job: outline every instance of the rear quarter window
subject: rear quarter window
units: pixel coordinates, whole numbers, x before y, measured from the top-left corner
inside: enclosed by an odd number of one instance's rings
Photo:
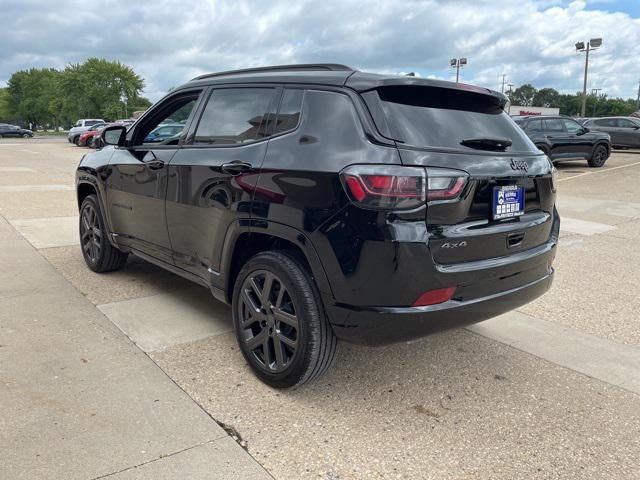
[[[494,98],[479,93],[437,87],[415,86],[392,86],[377,89],[381,107],[390,132],[395,139],[412,146],[453,149],[471,152],[475,150],[461,144],[462,141],[472,139],[511,139],[512,145],[505,152],[516,152],[537,153],[537,149],[522,130],[496,102]],[[381,132],[387,127],[380,124],[382,120],[374,115],[374,120]]]

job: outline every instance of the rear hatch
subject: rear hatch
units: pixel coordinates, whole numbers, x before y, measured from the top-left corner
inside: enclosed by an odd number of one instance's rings
[[[504,96],[475,87],[456,84],[446,87],[441,83],[435,86],[411,85],[387,85],[362,93],[378,128],[384,136],[396,140],[403,165],[426,167],[429,189],[445,182],[437,176],[451,177],[452,185],[456,176],[464,179],[463,187],[452,197],[433,195],[427,206],[425,219],[429,235],[429,247],[436,264],[450,265],[507,256],[535,248],[549,241],[552,226],[555,198],[551,164],[504,111]]]

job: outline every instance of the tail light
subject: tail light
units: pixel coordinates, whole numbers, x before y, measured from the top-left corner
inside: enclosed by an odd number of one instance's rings
[[[461,171],[441,168],[427,168],[383,165],[379,166],[363,165],[354,165],[344,169],[340,175],[344,187],[351,200],[355,203],[365,208],[392,210],[407,210],[416,208],[424,204],[428,201],[442,201],[457,199],[467,182],[467,174]]]
[[[465,172],[457,170],[441,168],[428,168],[427,171],[428,182],[427,201],[444,201],[456,199],[460,194],[466,185],[468,176]]]
[[[383,165],[379,166],[361,165],[355,165],[346,168],[340,173],[341,180],[351,200],[362,207],[376,209],[406,210],[415,208],[425,203],[426,199],[426,171],[422,168]]]

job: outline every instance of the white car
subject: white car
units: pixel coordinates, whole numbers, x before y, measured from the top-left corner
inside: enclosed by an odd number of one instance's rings
[[[68,141],[77,145],[80,135],[94,126],[103,124],[106,125],[106,122],[102,119],[79,119],[74,126],[70,130],[68,134]]]

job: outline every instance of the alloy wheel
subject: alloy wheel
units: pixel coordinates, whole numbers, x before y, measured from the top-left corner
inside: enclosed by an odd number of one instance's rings
[[[248,275],[242,285],[238,305],[238,311],[240,338],[246,353],[254,357],[260,367],[271,373],[280,372],[287,368],[293,360],[298,349],[299,331],[299,323],[295,305],[284,283],[272,272],[265,270],[259,270]]]
[[[103,236],[101,230],[97,211],[92,205],[85,205],[81,215],[81,241],[83,252],[92,264],[98,261],[102,248]]]

